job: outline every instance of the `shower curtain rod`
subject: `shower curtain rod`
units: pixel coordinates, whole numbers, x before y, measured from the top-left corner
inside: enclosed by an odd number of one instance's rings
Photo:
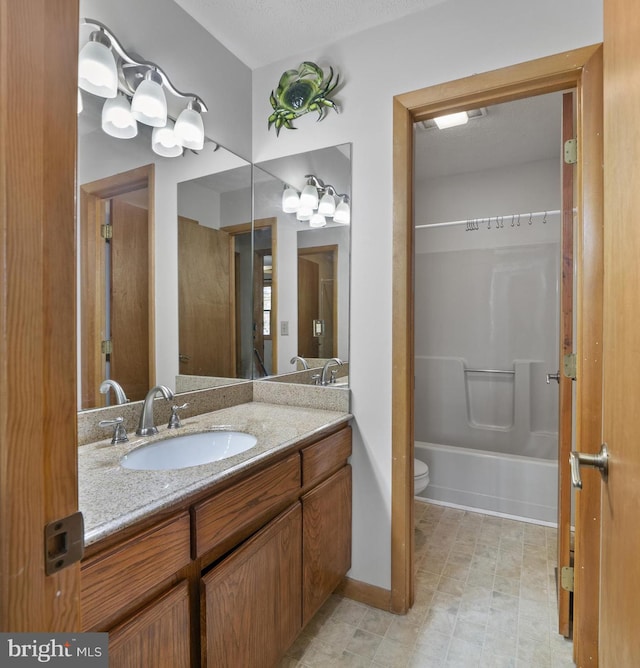
[[[475,225],[475,227],[469,227],[469,229],[478,229],[479,223],[486,223],[490,226],[493,220],[497,228],[521,226],[524,223],[531,224],[534,218],[544,217],[544,220],[548,216],[561,214],[561,210],[554,210],[552,211],[545,211],[510,214],[502,216],[481,217],[462,220],[416,225],[414,229],[423,229],[462,225]]]

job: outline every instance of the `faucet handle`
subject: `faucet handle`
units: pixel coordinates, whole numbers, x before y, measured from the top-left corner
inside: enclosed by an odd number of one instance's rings
[[[190,404],[185,403],[181,406],[173,405],[171,410],[172,410],[168,425],[168,429],[176,429],[181,427],[181,421],[179,416],[177,412],[184,409]]]
[[[124,423],[123,417],[117,417],[112,419],[103,420],[98,423],[100,427],[114,427],[114,431],[112,437],[111,444],[116,444],[128,442],[128,437]]]
[[[321,375],[320,373],[316,373],[311,376],[311,380],[313,385],[320,385],[321,383]]]
[[[337,369],[332,369],[330,372],[330,383],[336,383],[336,382],[338,371]]]

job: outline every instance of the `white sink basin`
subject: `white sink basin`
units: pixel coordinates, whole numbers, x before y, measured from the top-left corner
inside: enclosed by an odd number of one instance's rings
[[[138,447],[121,458],[120,463],[124,468],[140,470],[164,470],[185,468],[204,464],[224,459],[241,453],[251,448],[256,444],[257,440],[254,436],[241,432],[221,430],[184,435],[166,439]]]

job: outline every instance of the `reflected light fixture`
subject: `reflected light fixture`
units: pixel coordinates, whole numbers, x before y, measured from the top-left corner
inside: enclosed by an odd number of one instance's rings
[[[131,112],[131,106],[127,98],[122,95],[117,95],[116,97],[107,99],[103,105],[102,114],[102,128],[104,132],[114,137],[127,139],[135,137],[138,132],[137,123]]]
[[[104,30],[100,29],[91,33],[89,40],[83,47],[79,53],[78,72],[78,84],[80,88],[95,95],[106,98],[112,98],[117,95],[118,87],[118,72],[115,57],[111,50],[112,42]]]
[[[448,128],[466,124],[469,119],[467,111],[463,111],[434,118],[434,121],[439,129],[446,129]]]
[[[282,209],[284,213],[296,213],[297,220],[303,222],[309,222],[310,227],[324,227],[327,223],[327,218],[332,218],[333,222],[346,225],[350,224],[350,214],[349,197],[345,194],[338,194],[332,185],[324,184],[322,180],[313,175],[306,175],[307,182],[299,196],[297,190],[290,185],[284,184],[282,199]],[[336,198],[340,201],[336,207]]]
[[[95,27],[87,42],[80,51],[78,68],[79,88],[99,97],[106,98],[102,113],[102,128],[105,133],[118,138],[132,138],[138,134],[137,121],[163,132],[152,132],[152,148],[159,156],[174,157],[183,154],[183,147],[196,151],[204,147],[205,137],[202,113],[207,112],[207,107],[198,95],[179,91],[160,67],[154,63],[134,57],[127,52],[107,26],[94,19],[83,18],[81,24]],[[167,93],[176,98],[187,101],[187,105],[179,115],[174,127],[174,119],[167,114]],[[82,113],[82,99],[79,91],[78,104],[78,113]]]

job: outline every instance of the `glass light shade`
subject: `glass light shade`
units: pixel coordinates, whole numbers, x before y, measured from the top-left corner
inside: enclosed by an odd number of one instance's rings
[[[314,185],[308,184],[303,188],[300,197],[300,205],[306,208],[310,208],[314,210],[318,208],[318,193],[317,189]]]
[[[178,117],[175,124],[175,131],[176,137],[181,145],[186,148],[194,150],[201,150],[204,145],[204,129],[202,117],[200,111],[200,107],[197,102],[191,101]]]
[[[326,224],[326,220],[324,216],[319,213],[314,213],[309,222],[310,227],[315,228],[324,227]]]
[[[133,116],[136,120],[153,127],[165,127],[167,120],[167,106],[165,94],[161,84],[162,79],[159,74],[152,70],[148,70],[143,81],[138,86],[133,97],[131,105],[131,109]]]
[[[79,54],[78,83],[80,88],[100,97],[111,98],[117,96],[118,86],[118,76],[115,58],[111,52],[109,38],[99,31],[95,31],[91,36],[90,40],[82,49]]]
[[[297,220],[302,222],[309,221],[313,215],[313,211],[311,208],[305,207],[301,205],[296,214]]]
[[[297,192],[294,188],[285,186],[282,197],[282,208],[283,212],[288,213],[293,213],[297,211],[300,206],[300,200],[299,196]]]
[[[326,193],[321,199],[318,206],[318,213],[324,216],[333,216],[336,208],[335,199],[330,193]]]
[[[336,208],[333,218],[334,222],[347,225],[350,224],[350,208],[348,203],[343,200]]]
[[[138,132],[137,124],[132,114],[130,105],[126,97],[119,95],[117,97],[108,99],[104,103],[102,111],[102,128],[104,132],[114,137],[127,139],[135,137]]]
[[[79,115],[83,110],[83,102],[81,92],[79,88],[78,87],[77,94],[77,114]]]
[[[155,153],[164,157],[179,157],[183,152],[182,148],[175,137],[174,126],[173,122],[169,120],[166,126],[161,128],[154,128],[152,135],[152,148]]]

